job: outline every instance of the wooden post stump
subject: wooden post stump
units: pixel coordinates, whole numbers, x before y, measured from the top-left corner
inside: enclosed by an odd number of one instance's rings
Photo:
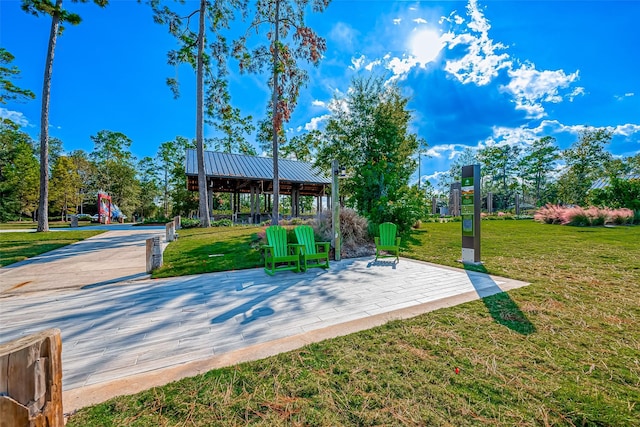
[[[49,329],[44,331],[6,343],[0,345],[0,427],[24,426],[29,427],[62,427],[64,423],[62,403],[62,370],[61,353],[62,347],[60,329]]]

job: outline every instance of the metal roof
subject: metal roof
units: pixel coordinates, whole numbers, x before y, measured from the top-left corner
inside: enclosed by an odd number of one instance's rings
[[[603,189],[609,186],[610,182],[609,178],[600,178],[593,182],[592,187],[591,185],[590,190],[599,189]],[[640,174],[629,174],[618,178],[625,180],[640,179]]]
[[[218,178],[228,178],[258,180],[273,180],[273,158],[205,151],[205,170],[207,177]],[[284,159],[279,159],[279,180],[295,183],[331,184],[331,178],[323,176],[321,171],[315,168],[309,163]],[[197,163],[196,150],[188,149],[186,153],[186,175],[197,176]]]

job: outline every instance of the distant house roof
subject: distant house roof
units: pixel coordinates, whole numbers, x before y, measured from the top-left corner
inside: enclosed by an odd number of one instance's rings
[[[598,189],[602,189],[607,187],[611,184],[609,178],[600,178],[593,182],[591,188],[590,186],[590,190]],[[629,174],[627,175],[621,176],[618,178],[625,180],[640,179],[640,174]]]
[[[209,186],[215,192],[249,192],[251,184],[260,186],[262,192],[272,192],[273,168],[273,158],[205,151],[205,170]],[[281,194],[289,194],[294,186],[300,189],[300,195],[319,195],[324,192],[324,188],[331,183],[331,179],[315,168],[309,163],[283,159],[279,159],[278,165]],[[186,159],[185,172],[187,176],[189,190],[197,191],[197,163],[196,150],[188,149],[186,153]]]

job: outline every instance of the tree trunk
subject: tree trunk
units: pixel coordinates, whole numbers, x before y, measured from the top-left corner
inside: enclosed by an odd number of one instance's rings
[[[59,27],[59,14],[55,12],[52,15],[52,20],[44,73],[42,96],[41,119],[40,146],[40,185],[37,232],[45,232],[49,231],[48,216],[49,188],[49,173],[48,156],[49,134],[48,130],[49,124],[49,110],[51,82],[54,54]],[[62,0],[56,0],[56,11],[62,9]]]
[[[278,91],[278,79],[279,27],[279,10],[280,0],[276,0],[275,5],[275,28],[273,68],[273,82],[272,105],[273,114],[272,118],[273,140],[273,144],[272,148],[273,152],[273,197],[272,220],[272,225],[278,225],[279,221],[279,181],[278,158]]]
[[[203,136],[204,124],[204,88],[203,77],[204,45],[205,39],[204,35],[205,29],[206,0],[200,0],[199,24],[198,41],[197,74],[197,120],[196,131],[197,153],[198,178],[199,196],[199,205],[200,227],[210,227],[210,219],[208,206],[207,187],[206,174],[204,162],[204,140]]]

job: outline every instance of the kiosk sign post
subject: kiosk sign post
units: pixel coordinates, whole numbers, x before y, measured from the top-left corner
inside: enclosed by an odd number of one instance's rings
[[[461,205],[462,227],[462,263],[480,263],[480,239],[481,235],[480,231],[481,211],[480,176],[480,165],[470,165],[462,167],[461,184]]]

